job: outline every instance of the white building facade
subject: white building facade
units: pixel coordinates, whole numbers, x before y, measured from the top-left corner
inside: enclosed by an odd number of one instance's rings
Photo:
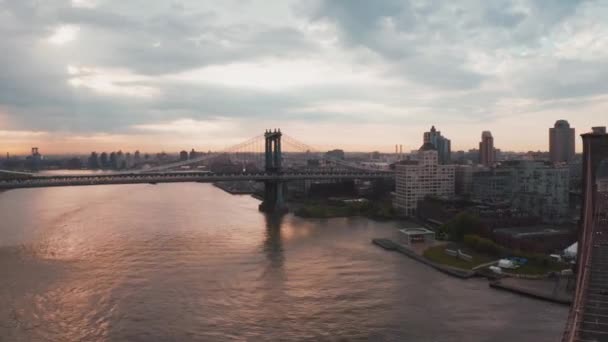
[[[396,165],[395,175],[396,179],[396,192],[394,202],[394,207],[401,213],[408,216],[412,216],[416,214],[419,201],[423,200],[426,196],[445,197],[450,197],[454,196],[455,190],[455,165],[443,165],[439,164],[438,153],[431,144],[425,143],[418,152],[418,161],[407,161],[402,164]]]

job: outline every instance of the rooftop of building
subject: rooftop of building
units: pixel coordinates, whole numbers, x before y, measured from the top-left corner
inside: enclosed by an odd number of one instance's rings
[[[608,135],[606,130],[606,126],[595,126],[597,127],[592,127],[592,128],[591,132],[586,133],[582,134],[583,137],[590,136],[590,137],[599,138],[599,137],[604,138]]]
[[[432,143],[428,142],[426,143],[425,143],[420,147],[419,151],[435,151],[437,150],[435,146]]]
[[[524,238],[542,236],[546,236],[567,234],[573,232],[573,227],[567,226],[543,225],[534,225],[536,226],[531,226],[511,227],[495,229],[494,233],[509,235],[515,238]]]
[[[402,160],[398,161],[395,165],[417,165],[420,163],[416,160],[412,160],[406,159],[407,160]]]
[[[555,164],[545,160],[523,160],[519,159],[517,160],[508,160],[502,161],[496,164],[492,169],[484,171],[479,171],[476,173],[481,173],[485,172],[488,174],[503,172],[508,172],[509,169],[514,168],[519,168],[523,167],[532,168],[558,169],[567,169],[570,167],[566,164]]]
[[[434,233],[433,231],[423,227],[417,227],[413,228],[405,228],[400,230],[401,233],[408,235],[422,235],[431,234],[435,235],[435,231]]]

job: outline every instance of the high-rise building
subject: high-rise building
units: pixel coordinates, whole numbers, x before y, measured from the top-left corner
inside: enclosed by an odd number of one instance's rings
[[[575,129],[570,127],[570,124],[565,120],[559,120],[555,123],[554,127],[549,129],[549,136],[550,158],[551,162],[555,163],[571,161],[575,155]]]
[[[423,144],[429,143],[433,145],[437,151],[440,164],[449,164],[451,160],[451,141],[445,137],[441,136],[441,132],[436,130],[434,125],[429,132],[425,132],[423,136]]]
[[[418,161],[413,161],[409,160],[395,166],[396,188],[396,195],[394,203],[394,207],[403,214],[410,216],[416,214],[419,201],[423,200],[426,196],[449,197],[454,196],[455,188],[455,165],[439,165],[438,153],[434,146],[430,143],[426,143],[418,150]]]
[[[479,163],[485,166],[490,167],[494,165],[496,161],[496,152],[494,146],[494,142],[493,137],[490,131],[484,131],[482,134],[482,139],[479,145]]]

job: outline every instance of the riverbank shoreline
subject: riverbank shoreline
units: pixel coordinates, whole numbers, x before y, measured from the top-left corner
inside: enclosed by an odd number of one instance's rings
[[[543,280],[526,280],[529,282],[534,282],[541,286],[534,287],[526,286],[520,279],[512,278],[499,279],[501,280],[492,281],[489,283],[489,287],[499,290],[505,291],[524,296],[557,304],[568,306],[572,305],[572,295],[568,295],[563,291],[556,291],[555,289],[551,289],[551,284],[542,284]]]
[[[413,251],[404,246],[389,239],[373,239],[372,242],[377,245],[386,250],[395,251],[404,255],[421,263],[431,267],[441,272],[449,275],[455,277],[462,279],[467,279],[477,276],[476,272],[459,269],[450,267],[435,263],[417,254]]]
[[[390,239],[382,238],[374,238],[372,243],[388,251],[397,252],[447,275],[457,278],[466,280],[475,277],[483,277],[489,280],[489,287],[495,289],[510,292],[514,294],[562,305],[571,305],[572,301],[571,297],[564,288],[557,292],[557,286],[552,288],[553,283],[545,278],[530,279],[505,277],[507,278],[500,278],[486,272],[479,268],[470,271],[468,270],[455,268],[439,264],[429,260],[403,245]]]
[[[296,216],[304,218],[323,219],[350,217],[363,217],[377,221],[388,221],[402,219],[394,210],[390,202],[382,201],[375,201],[364,199],[359,199],[333,200],[328,200],[289,201],[297,205],[298,209],[294,213]]]
[[[232,195],[254,195],[254,191],[250,190],[238,190],[231,188],[224,184],[220,183],[212,183],[213,185],[214,186]]]

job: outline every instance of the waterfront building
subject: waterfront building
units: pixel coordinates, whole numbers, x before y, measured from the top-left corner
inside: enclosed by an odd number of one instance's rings
[[[415,243],[424,243],[431,246],[435,243],[435,237],[436,233],[433,231],[423,227],[417,227],[415,228],[406,228],[399,230],[400,234],[399,239],[400,242],[403,242],[409,246]]]
[[[455,194],[461,196],[467,196],[473,194],[473,176],[475,173],[488,170],[486,167],[477,165],[457,165],[455,169]]]
[[[429,132],[425,132],[423,136],[423,144],[429,143],[434,146],[438,153],[438,159],[440,164],[449,164],[451,161],[451,141],[441,135],[441,132],[436,130],[435,126],[432,126]]]
[[[473,175],[473,198],[482,201],[494,203],[506,202],[515,208],[541,218],[544,222],[563,222],[569,219],[569,190],[570,186],[569,169],[566,165],[554,165],[548,162],[536,161],[509,161],[501,164],[488,171],[478,172]]]
[[[570,124],[565,120],[559,120],[555,123],[554,127],[549,129],[549,136],[550,158],[551,162],[556,163],[564,162],[565,163],[569,162],[575,157],[575,129],[570,127]]]
[[[483,131],[482,134],[482,139],[479,145],[479,163],[485,166],[490,167],[494,165],[496,161],[496,152],[494,146],[494,140],[492,135],[490,131]]]
[[[572,244],[576,239],[576,230],[573,226],[565,225],[551,225],[542,224],[538,225],[512,226],[499,228],[493,230],[493,237],[494,241],[501,245],[510,249],[536,253],[551,253],[557,250],[563,250]]]
[[[455,189],[455,165],[443,165],[439,164],[438,153],[434,146],[430,143],[425,143],[418,151],[418,161],[405,161],[395,166],[396,188],[394,207],[403,214],[408,216],[415,215],[419,201],[423,200],[426,196],[445,197],[453,197]]]
[[[472,177],[472,192],[473,198],[484,202],[488,202],[494,204],[510,201],[513,177],[513,169],[507,168],[493,168],[483,171],[475,172]]]

